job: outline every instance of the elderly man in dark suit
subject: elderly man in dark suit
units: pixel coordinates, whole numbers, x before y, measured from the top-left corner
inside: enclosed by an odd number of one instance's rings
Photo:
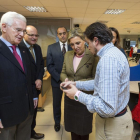
[[[30,59],[29,57],[27,48],[23,48],[19,45],[18,45],[21,41],[23,37],[26,30],[26,18],[20,14],[19,14],[15,12],[8,12],[3,15],[1,19],[0,26],[2,32],[2,36],[0,38],[0,93],[0,133],[0,140],[30,140],[31,125],[33,116],[34,109],[37,105],[38,100],[36,99],[37,95],[35,88],[35,84],[32,80],[31,75],[31,67]],[[34,99],[34,105],[33,102],[33,97]]]
[[[36,88],[38,95],[40,94],[40,90],[42,85],[43,76],[44,72],[44,61],[42,55],[41,49],[39,45],[36,44],[37,41],[39,36],[37,30],[34,26],[28,25],[26,28],[26,32],[24,36],[24,38],[21,42],[20,45],[22,45],[24,47],[28,48],[30,52],[30,57],[32,64],[31,64],[33,72],[32,70],[32,77],[35,82],[36,86]],[[36,133],[34,129],[36,125],[36,119],[37,111],[37,107],[34,112],[33,121],[31,127],[31,138],[38,139],[39,139],[44,137],[44,134],[38,133]]]
[[[60,129],[61,111],[61,105],[62,93],[63,93],[60,89],[60,82],[61,84],[60,78],[60,74],[62,69],[64,57],[65,52],[71,50],[72,50],[70,46],[68,46],[67,42],[68,32],[67,34],[67,29],[63,27],[59,27],[57,30],[57,35],[60,41],[48,46],[47,57],[47,68],[49,72],[51,75],[51,82],[53,94],[53,112],[55,124],[54,127],[54,128],[57,133]]]

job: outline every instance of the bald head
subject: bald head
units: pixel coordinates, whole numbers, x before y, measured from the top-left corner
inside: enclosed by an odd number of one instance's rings
[[[36,43],[38,39],[38,34],[37,30],[34,26],[30,25],[29,24],[26,28],[26,34],[24,35],[24,39],[29,45],[33,45],[36,44]]]

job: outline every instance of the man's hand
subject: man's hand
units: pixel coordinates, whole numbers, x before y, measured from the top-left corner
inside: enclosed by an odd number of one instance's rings
[[[40,90],[42,85],[42,81],[39,79],[38,79],[35,81],[36,87],[39,91]]]
[[[70,84],[68,87],[68,89],[62,91],[66,93],[66,97],[67,95],[70,99],[74,99],[74,96],[78,90],[73,84]]]
[[[75,85],[76,87],[76,82],[72,81],[68,81],[68,79],[66,78],[64,83],[63,81],[60,85],[60,89],[63,90],[61,87],[67,88],[68,89],[70,84]]]
[[[38,103],[38,99],[33,100],[34,102],[34,108],[36,108]]]
[[[0,128],[4,128],[1,121],[0,119]],[[1,130],[0,132],[1,134]]]

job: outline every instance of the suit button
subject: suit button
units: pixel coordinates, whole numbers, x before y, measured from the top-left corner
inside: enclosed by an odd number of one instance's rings
[[[27,92],[26,95],[27,96],[28,96]]]

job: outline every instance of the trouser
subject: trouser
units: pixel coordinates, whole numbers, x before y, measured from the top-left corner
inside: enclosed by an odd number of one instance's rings
[[[33,116],[29,114],[25,121],[24,121],[17,125],[11,127],[0,129],[1,133],[0,134],[0,140],[30,140],[31,129],[31,125]]]
[[[52,87],[53,95],[53,113],[55,124],[60,124],[61,118],[61,102],[63,91],[59,89],[61,88],[58,87]]]
[[[127,107],[127,112],[123,115],[118,117],[106,118],[101,118],[97,113],[96,118],[96,140],[131,140],[132,135],[133,131],[133,125],[131,113],[129,109],[129,107]]]
[[[89,140],[89,134],[87,135],[78,135],[72,132],[71,131],[71,136],[72,140]]]
[[[35,133],[36,133],[34,129],[36,125],[36,121],[37,111],[37,106],[34,110],[33,121],[32,119],[31,130],[31,136],[35,135]]]

